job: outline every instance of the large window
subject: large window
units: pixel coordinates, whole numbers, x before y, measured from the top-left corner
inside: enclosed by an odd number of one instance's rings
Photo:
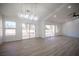
[[[5,24],[5,28],[16,28],[16,22],[10,21],[6,21]]]
[[[45,36],[47,37],[51,36],[55,36],[55,35],[58,31],[58,27],[55,25],[45,25]]]
[[[22,39],[32,38],[35,37],[35,25],[33,24],[24,24],[23,22],[22,27]]]
[[[11,35],[16,35],[16,22],[12,21],[5,21],[5,34],[6,36]]]

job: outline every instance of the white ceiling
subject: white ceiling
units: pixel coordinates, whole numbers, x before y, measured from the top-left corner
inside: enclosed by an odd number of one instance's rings
[[[61,3],[28,3],[22,4],[24,3],[20,4],[21,3],[17,4],[9,3],[10,4],[4,3],[5,4],[0,4],[0,12],[4,15],[10,17],[20,18],[18,16],[18,14],[23,13],[25,13],[27,9],[31,11],[30,12],[38,16],[39,18],[39,22],[41,20],[45,20],[53,22],[63,23],[71,20],[72,18],[69,16],[68,15],[73,12],[77,9],[79,8],[79,4],[75,4],[71,3],[73,4]],[[68,6],[71,5],[72,6],[69,10]],[[58,16],[55,18],[54,15]],[[26,9],[26,10],[25,11],[25,9]]]

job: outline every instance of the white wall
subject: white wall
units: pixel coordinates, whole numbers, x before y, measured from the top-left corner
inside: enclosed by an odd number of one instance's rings
[[[0,14],[0,45],[2,42],[2,16]]]
[[[79,19],[76,19],[76,20],[68,22],[63,25],[63,31],[62,31],[64,35],[69,36],[75,37],[79,37]]]

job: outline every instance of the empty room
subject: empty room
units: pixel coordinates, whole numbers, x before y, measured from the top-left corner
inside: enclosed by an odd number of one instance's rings
[[[0,56],[79,56],[79,4],[77,3],[0,3]]]

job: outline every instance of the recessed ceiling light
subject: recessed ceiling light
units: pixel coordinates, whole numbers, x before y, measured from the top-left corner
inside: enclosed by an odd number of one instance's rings
[[[70,9],[72,6],[69,5],[68,8]]]
[[[55,18],[58,16],[54,15],[54,19]]]

